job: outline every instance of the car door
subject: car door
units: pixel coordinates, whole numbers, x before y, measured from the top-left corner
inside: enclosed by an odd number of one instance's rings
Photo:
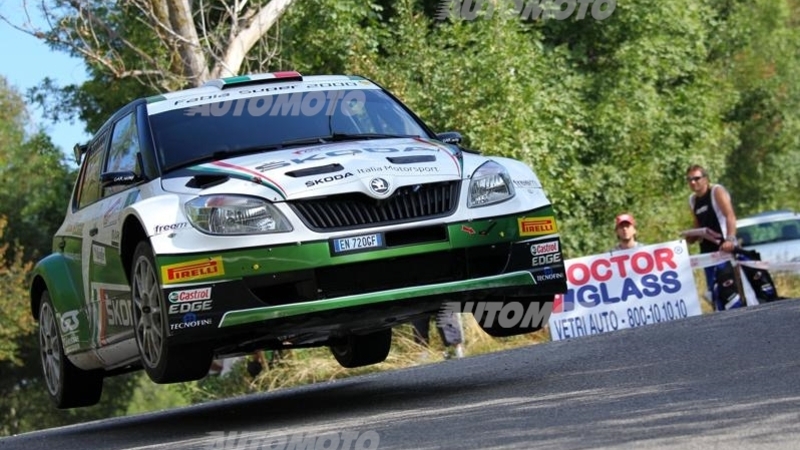
[[[87,323],[92,333],[86,334],[82,332],[83,327],[69,327],[62,330],[65,352],[71,353],[77,350],[91,349],[96,346],[94,338],[97,323],[91,307],[91,299],[85,263],[85,256],[91,247],[86,239],[88,234],[86,225],[90,220],[92,207],[98,203],[100,191],[99,182],[103,154],[102,150],[106,137],[102,132],[86,145],[87,150],[84,156],[68,214],[63,225],[57,234],[56,243],[59,249],[63,254],[67,263],[68,275],[75,281],[82,299],[80,310],[63,312],[65,316],[76,317],[78,322]]]
[[[88,260],[88,270],[92,300],[98,315],[98,329],[97,342],[102,348],[98,354],[107,364],[117,363],[136,356],[136,349],[134,344],[133,311],[130,293],[130,287],[120,255],[120,241],[123,210],[139,198],[139,188],[130,183],[118,184],[110,182],[104,186],[102,180],[118,178],[101,175],[101,207],[92,218],[94,234],[91,238],[91,256]],[[124,174],[141,173],[138,166],[139,140],[135,110],[131,110],[114,123],[110,132],[110,139],[103,165],[102,174]]]

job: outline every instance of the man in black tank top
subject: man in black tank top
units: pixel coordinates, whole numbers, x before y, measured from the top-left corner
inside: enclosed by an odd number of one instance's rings
[[[701,253],[709,253],[717,251],[732,252],[737,244],[736,231],[736,218],[730,196],[722,185],[710,185],[706,171],[701,165],[691,165],[686,172],[686,180],[693,193],[689,199],[690,206],[696,228],[703,227],[709,228],[723,236],[723,240],[719,242],[713,242],[695,237],[687,238],[687,242],[692,243],[700,241]],[[712,290],[715,279],[714,271],[716,267],[706,267],[705,272],[708,290]]]

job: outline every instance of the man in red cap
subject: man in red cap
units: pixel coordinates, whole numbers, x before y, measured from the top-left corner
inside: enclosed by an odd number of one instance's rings
[[[615,223],[616,237],[617,235],[618,242],[617,246],[612,249],[612,251],[629,249],[642,246],[643,245],[636,240],[636,222],[632,214],[628,213],[623,213],[616,216]]]

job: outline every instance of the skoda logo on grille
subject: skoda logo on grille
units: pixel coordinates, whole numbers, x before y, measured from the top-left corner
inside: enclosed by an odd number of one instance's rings
[[[389,191],[389,183],[385,179],[381,178],[375,178],[370,181],[370,189],[374,192],[378,194],[383,194]]]

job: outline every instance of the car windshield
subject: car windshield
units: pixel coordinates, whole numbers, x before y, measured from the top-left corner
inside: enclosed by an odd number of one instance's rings
[[[755,245],[767,243],[795,240],[800,240],[800,219],[787,219],[739,227],[737,230],[737,235],[742,241],[743,245]]]
[[[413,136],[431,137],[421,124],[393,99],[380,90],[370,89],[300,92],[253,97],[170,110],[150,116],[154,141],[164,172],[189,165],[239,154],[335,141]]]

